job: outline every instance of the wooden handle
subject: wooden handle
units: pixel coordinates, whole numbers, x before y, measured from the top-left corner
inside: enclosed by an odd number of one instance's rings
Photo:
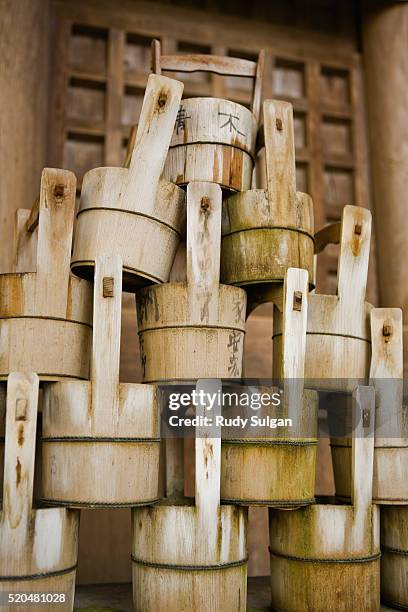
[[[339,244],[341,235],[341,222],[337,222],[326,226],[317,232],[316,232],[314,237],[315,241],[314,248],[314,253],[318,254],[324,250],[329,244]]]
[[[303,405],[304,376],[306,341],[307,316],[308,306],[308,274],[306,270],[289,268],[284,281],[283,298],[282,343],[282,353],[281,374],[283,390],[284,413],[286,418],[292,418],[294,423],[298,423]]]
[[[148,80],[136,134],[135,143],[129,165],[129,171],[121,195],[120,208],[128,210],[137,210],[148,214],[153,211],[155,204],[155,197],[170,143],[177,114],[179,108],[184,85],[180,82],[163,76],[151,74]]]
[[[402,310],[398,308],[376,308],[371,310],[371,331],[372,351],[370,371],[370,384],[375,388],[376,414],[376,445],[398,445],[398,437],[403,436],[406,429],[402,410],[403,400],[403,321]]]
[[[201,523],[206,525],[209,530],[211,526],[217,525],[216,517],[220,501],[220,480],[221,458],[221,428],[215,426],[215,417],[221,414],[221,404],[216,400],[213,407],[210,411],[206,410],[206,402],[199,402],[196,411],[196,416],[203,417],[210,415],[213,420],[212,432],[214,432],[214,437],[209,437],[205,427],[196,426],[195,457],[195,492],[196,506],[201,519]],[[204,379],[197,381],[196,388],[198,393],[202,392],[216,398],[222,391],[222,385],[221,380],[214,380]]]
[[[38,234],[36,276],[36,314],[66,318],[73,228],[74,219],[76,186],[76,178],[73,173],[65,170],[45,168],[42,173],[39,206]]]
[[[222,198],[220,186],[214,183],[192,182],[187,185],[187,277],[191,323],[205,325],[218,321],[219,282],[220,268],[221,220]]]
[[[273,219],[276,225],[296,227],[297,223],[295,154],[293,119],[293,109],[291,103],[273,100],[266,100],[263,104],[266,172],[268,198],[273,204]]]
[[[27,223],[31,216],[31,211],[27,209],[17,209],[15,217],[13,244],[13,248],[14,260],[13,269],[15,273],[35,272],[36,268],[36,261],[38,237],[38,226],[32,231],[27,231]]]
[[[120,256],[99,256],[95,262],[94,291],[93,318],[93,336],[91,370],[92,392],[92,431],[94,436],[110,436],[116,429],[119,416],[119,378],[121,322],[122,286],[122,261]]]
[[[361,308],[361,303],[364,302],[367,282],[371,233],[371,212],[366,208],[348,205],[343,208],[340,244],[340,250],[337,279],[337,292],[340,297],[346,298],[350,316],[354,315],[357,309]]]
[[[32,506],[35,454],[37,415],[39,380],[37,374],[12,373],[8,377],[7,386],[6,430],[4,473],[3,513],[10,527],[16,529],[21,525],[21,528],[26,528],[26,523],[29,518]]]
[[[259,122],[260,109],[261,107],[262,93],[263,77],[265,61],[265,53],[263,49],[259,53],[257,62],[256,67],[252,99],[251,109],[255,119],[258,124]]]
[[[307,320],[308,306],[308,273],[305,269],[289,268],[286,275],[284,283],[284,298],[282,331],[283,337],[282,368],[282,378],[293,379],[302,379],[304,376]]]
[[[159,76],[161,73],[161,42],[157,39],[153,39],[151,42],[151,71]]]
[[[353,421],[354,427],[352,441],[352,502],[356,510],[356,514],[355,521],[358,522],[358,511],[365,513],[372,503],[373,469],[374,445],[375,394],[373,387],[359,386],[353,393]]]
[[[160,65],[161,71],[166,71],[187,73],[198,72],[209,72],[223,76],[230,76],[255,79],[256,75],[257,64],[253,61],[239,58],[235,58],[221,55],[193,54],[195,55],[162,55],[160,59]]]
[[[136,125],[131,126],[131,127],[128,141],[126,151],[123,167],[128,168],[129,168],[133,152],[135,146],[137,130],[137,125]]]

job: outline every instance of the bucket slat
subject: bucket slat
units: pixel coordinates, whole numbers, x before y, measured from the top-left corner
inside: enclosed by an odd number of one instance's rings
[[[121,320],[122,292],[122,259],[117,256],[97,257],[95,264],[93,332],[91,369],[92,392],[93,436],[108,436],[117,429],[117,422],[120,416],[119,405],[119,378],[120,356]]]
[[[191,324],[204,325],[217,323],[219,314],[219,281],[220,259],[221,223],[221,215],[222,197],[220,188],[217,184],[193,182],[189,184],[187,188],[187,275],[188,295]]]
[[[276,226],[297,227],[296,191],[295,148],[294,142],[293,109],[290,103],[274,100],[266,100],[263,107],[264,111],[265,152],[267,184],[266,188],[268,201],[273,202],[273,221]]]
[[[33,499],[34,466],[39,382],[38,375],[32,374],[11,373],[8,378],[7,389],[6,430],[3,495],[3,517],[8,523],[11,529],[16,529],[21,522],[23,531],[27,528]]]
[[[195,502],[197,510],[197,544],[202,547],[200,554],[203,558],[214,559],[217,550],[220,494],[221,448],[221,432],[220,427],[212,426],[213,437],[209,437],[207,431],[198,425],[196,429],[195,450]],[[196,392],[215,394],[222,392],[222,385],[220,380],[199,380],[196,385]],[[196,408],[196,416],[201,418],[207,415],[206,404],[200,402]],[[217,415],[221,415],[221,407],[220,402],[215,402],[211,414],[214,423]]]

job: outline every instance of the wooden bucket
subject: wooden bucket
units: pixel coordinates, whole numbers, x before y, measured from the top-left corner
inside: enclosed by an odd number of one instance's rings
[[[178,73],[209,72],[226,77],[231,76],[253,79],[253,94],[250,110],[240,104],[219,98],[199,97],[183,99],[177,115],[172,138],[164,170],[164,177],[179,185],[185,185],[192,181],[215,182],[228,191],[241,191],[250,189],[251,185],[261,96],[264,53],[260,52],[258,62],[230,57],[206,55],[161,55],[160,41],[155,40],[152,45],[153,61],[153,71],[159,74],[164,70]]]
[[[42,173],[40,197],[33,209],[17,211],[14,272],[0,274],[0,378],[5,379],[11,371],[37,372],[41,380],[57,380],[63,377],[86,379],[89,375],[90,342],[92,331],[92,296],[90,283],[71,276],[69,269],[74,215],[76,179],[73,173],[63,170],[45,168]]]
[[[372,354],[370,372],[370,380],[375,389],[376,397],[376,427],[374,457],[373,500],[379,504],[401,504],[408,503],[408,434],[405,413],[406,409],[403,405],[403,326],[401,309],[376,308],[371,311],[371,324]],[[331,444],[336,493],[340,497],[350,497],[351,491],[350,473],[351,457],[351,443],[349,438],[333,438]]]
[[[317,391],[303,391],[304,360],[306,335],[307,309],[308,275],[306,270],[289,269],[285,280],[284,297],[283,358],[281,378],[284,389],[283,404],[277,412],[280,418],[290,418],[294,426],[272,430],[267,426],[254,430],[254,434],[242,439],[227,438],[222,440],[221,486],[221,497],[223,501],[251,505],[262,505],[288,507],[314,503],[317,438],[317,422],[318,400]],[[258,417],[277,416],[268,405],[256,413]],[[261,392],[273,393],[274,388],[261,388]],[[306,437],[313,430],[313,438]],[[223,411],[228,418],[228,411],[224,407]]]
[[[180,238],[184,232],[185,222],[185,194],[180,188],[160,178],[162,172],[184,85],[166,77],[150,75],[146,90],[129,168],[95,168],[86,173],[84,177],[71,266],[74,273],[85,278],[92,278],[95,259],[99,256],[107,254],[119,254],[123,260],[124,272],[124,290],[130,290],[153,283],[166,282]]]
[[[187,190],[187,281],[153,286],[142,289],[136,294],[140,348],[144,382],[151,382],[177,380],[196,380],[200,378],[237,378],[241,376],[245,322],[246,292],[239,288],[219,284],[220,245],[221,231],[221,189],[214,183],[189,183]]]
[[[381,549],[382,553],[381,562],[381,597],[383,602],[392,608],[400,610],[408,610],[408,506],[381,506]]]
[[[220,479],[221,443],[219,427],[215,438],[208,437],[207,433],[196,428],[195,453],[195,505],[189,504],[187,500],[167,500],[150,508],[139,508],[132,511],[133,598],[136,612],[156,612],[163,609],[173,612],[188,610],[200,612],[243,612],[246,608],[247,554],[246,532],[247,528],[246,509],[228,505],[220,505]],[[215,392],[222,386],[216,381],[207,381],[197,383],[197,389]],[[196,414],[202,416],[206,413],[205,406],[198,406]]]
[[[54,598],[52,603],[39,599],[37,603],[23,603],[6,606],[5,610],[26,612],[28,608],[39,612],[45,609],[71,611],[73,606],[78,540],[79,516],[78,512],[62,508],[32,509],[35,445],[39,380],[36,374],[11,373],[8,378],[7,390],[6,439],[4,478],[3,510],[0,515],[0,584],[2,592],[25,593],[38,593],[40,598],[48,593],[62,594],[65,599]]]
[[[368,610],[372,612],[380,611],[380,592],[379,509],[372,502],[373,449],[374,391],[371,387],[359,387],[353,395],[360,410],[355,409],[355,426],[353,441],[353,488],[352,505],[316,504],[292,512],[270,509],[270,549],[272,608],[285,611],[344,612]],[[371,426],[364,427],[369,421]]]
[[[95,268],[94,295],[94,329],[92,351],[92,372],[90,381],[64,381],[46,386],[44,398],[43,427],[43,458],[42,496],[45,503],[84,507],[129,506],[153,503],[158,497],[159,455],[160,450],[158,398],[154,386],[137,384],[119,383],[122,276],[122,260],[117,256],[97,257]]]
[[[221,268],[221,280],[226,283],[243,286],[257,297],[258,302],[270,300],[271,285],[275,283],[283,284],[286,272],[291,267],[306,269],[309,275],[309,284],[313,284],[314,238],[313,207],[312,199],[307,194],[296,192],[295,154],[293,124],[293,111],[291,103],[269,100],[263,103],[265,128],[266,165],[267,181],[266,189],[254,189],[232,196],[223,202]]]
[[[327,244],[340,242],[340,254],[339,258],[336,295],[310,294],[309,299],[306,343],[305,376],[307,387],[312,388],[352,392],[359,380],[368,378],[371,353],[370,326],[369,316],[372,306],[364,301],[367,279],[371,229],[371,212],[363,207],[344,206],[341,223],[328,226],[315,235],[315,249],[318,254]],[[282,344],[282,311],[275,307],[274,318],[273,357],[274,367],[281,362]]]

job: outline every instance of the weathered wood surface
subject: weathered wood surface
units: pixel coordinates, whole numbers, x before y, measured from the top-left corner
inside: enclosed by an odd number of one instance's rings
[[[234,506],[220,505],[220,482],[221,440],[219,428],[210,430],[218,437],[210,438],[208,432],[197,427],[195,445],[195,505],[191,505],[185,500],[163,502],[150,508],[133,509],[132,516],[133,593],[135,610],[139,612],[152,612],[161,609],[177,612],[192,610],[199,612],[233,612],[246,610],[247,550],[247,515],[245,509]],[[203,389],[207,392],[217,392],[221,387],[220,381],[207,381],[197,382],[197,390]],[[199,405],[196,410],[197,415],[205,415],[205,406]],[[220,415],[220,405],[213,410]]]
[[[285,280],[284,297],[283,350],[283,361],[280,376],[283,386],[282,404],[279,408],[263,407],[255,413],[248,407],[245,416],[255,414],[261,418],[267,416],[292,419],[293,427],[281,427],[272,431],[268,426],[250,429],[245,439],[223,438],[221,473],[221,496],[224,501],[253,505],[285,506],[290,507],[312,503],[314,499],[317,441],[317,419],[318,401],[317,392],[303,390],[303,385],[307,313],[308,275],[306,270],[289,269]],[[225,417],[241,415],[244,408],[235,405],[232,410],[224,407]],[[255,389],[261,393],[278,392],[278,388],[263,388]]]
[[[372,485],[374,444],[373,431],[375,407],[373,388],[360,386],[354,393],[354,414],[356,426],[354,430],[352,446],[352,505],[316,504],[290,512],[270,509],[270,537],[272,606],[277,609],[298,612],[312,610],[316,612],[344,612],[352,610],[369,610],[374,612],[380,609],[379,547],[380,543],[379,508],[372,504]]]
[[[221,271],[221,280],[228,284],[240,285],[256,295],[257,303],[268,300],[271,283],[283,283],[286,272],[289,267],[305,268],[308,272],[310,285],[313,283],[313,203],[309,195],[296,192],[295,171],[295,157],[292,104],[268,99],[263,105],[265,129],[266,165],[267,189],[253,189],[230,197],[223,204]]]
[[[160,452],[159,433],[159,409],[157,391],[153,386],[119,382],[119,372],[122,284],[122,260],[116,255],[97,258],[95,266],[94,295],[94,327],[92,351],[91,380],[86,382],[72,382],[64,381],[47,386],[44,391],[43,436],[43,486],[42,498],[48,502],[84,507],[93,506],[124,505],[129,506],[156,501],[158,497],[159,457]],[[103,478],[95,478],[95,474],[103,474]]]
[[[147,86],[137,130],[133,152],[127,168],[96,168],[88,172],[84,177],[71,266],[74,273],[87,278],[92,277],[94,262],[97,256],[107,254],[119,254],[123,260],[124,274],[124,289],[130,289],[167,280],[179,241],[184,232],[185,222],[185,196],[183,191],[175,185],[161,178],[166,156],[181,98],[183,86],[180,82],[162,76],[150,75]]]
[[[353,391],[359,379],[368,379],[371,354],[370,325],[370,313],[372,306],[365,301],[371,230],[371,212],[361,207],[345,206],[343,210],[341,233],[336,295],[310,294],[309,299],[306,345],[305,374],[309,387]],[[281,362],[282,340],[281,336],[282,316],[279,308],[275,308],[274,323],[274,369]],[[330,232],[324,231],[328,240],[331,236]]]
[[[377,504],[399,504],[408,503],[408,484],[407,480],[408,460],[408,428],[406,418],[406,408],[403,403],[403,336],[402,313],[400,309],[377,308],[371,311],[371,327],[372,353],[370,371],[370,380],[375,390],[376,398],[376,428],[374,458],[373,499]],[[336,494],[342,497],[350,497],[350,474],[349,470],[351,459],[350,438],[334,438],[331,444],[336,490]],[[345,405],[345,410],[350,409],[350,405]],[[349,415],[345,414],[345,420]]]
[[[47,605],[50,609],[71,611],[73,607],[79,521],[79,513],[62,508],[42,509],[34,510],[32,505],[34,473],[34,464],[39,380],[36,374],[11,373],[8,378],[7,388],[6,439],[4,474],[3,510],[0,514],[0,575],[2,591],[19,592],[59,592],[67,594],[65,604]],[[27,604],[19,606],[12,605],[4,607],[7,610],[18,610],[22,612],[27,609]],[[44,609],[44,604],[30,605],[30,609],[39,611]]]
[[[242,289],[219,284],[220,239],[221,229],[221,189],[213,183],[197,183],[187,185],[187,281],[153,286],[137,291],[138,329],[144,382],[153,382],[167,380],[196,380],[201,377],[212,378],[216,377],[235,378],[241,376],[245,321],[246,295]]]
[[[76,178],[72,173],[64,170],[45,168],[42,173],[40,195],[32,211],[19,210],[16,217],[14,271],[0,276],[0,377],[4,378],[12,371],[36,371],[41,379],[54,380],[62,377],[87,378],[89,374],[90,343],[92,326],[92,295],[89,283],[71,276],[69,268],[74,215]]]
[[[394,609],[404,610],[408,610],[408,505],[400,506],[381,506],[381,549],[382,553],[381,562],[381,595],[382,601]]]

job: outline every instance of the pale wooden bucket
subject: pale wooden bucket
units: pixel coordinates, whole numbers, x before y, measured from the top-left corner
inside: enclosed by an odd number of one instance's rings
[[[293,427],[279,428],[274,435],[267,425],[246,438],[238,439],[230,438],[222,440],[221,485],[221,499],[230,503],[291,507],[314,503],[317,442],[317,427],[318,397],[317,392],[303,390],[303,384],[307,313],[308,275],[306,270],[289,268],[285,281],[284,300],[283,359],[280,376],[284,390],[282,409],[279,412],[279,417],[292,419]],[[257,416],[263,417],[270,414],[270,407],[256,412]],[[271,393],[274,388],[263,388],[259,391]],[[229,417],[229,411],[224,408],[225,415]]]
[[[89,171],[84,177],[71,264],[72,271],[79,276],[92,279],[95,259],[99,256],[107,254],[120,255],[123,261],[124,273],[124,290],[130,290],[153,283],[166,282],[168,277],[179,241],[185,230],[185,195],[182,189],[161,178],[164,164],[184,85],[179,82],[162,76],[150,75],[147,85],[133,151],[128,168],[97,168]]]
[[[136,612],[154,612],[165,609],[171,612],[190,610],[198,612],[243,612],[246,608],[247,556],[247,518],[246,509],[228,505],[220,505],[220,479],[221,445],[219,427],[216,438],[207,437],[207,433],[196,429],[195,450],[195,506],[184,499],[175,499],[171,496],[174,482],[167,482],[168,499],[150,508],[137,508],[132,511],[133,601]],[[197,389],[217,391],[221,386],[219,382],[206,380],[197,383]],[[198,406],[196,415],[205,415],[204,406]]]
[[[377,427],[375,437],[373,489],[373,500],[379,504],[408,504],[408,434],[405,415],[406,409],[403,403],[403,326],[401,309],[376,308],[371,311],[371,324],[372,354],[370,370],[370,380],[376,391],[376,419]],[[351,463],[351,443],[349,438],[332,438],[331,445],[336,491],[337,496],[349,498],[351,493],[350,467]],[[345,409],[349,411],[350,407],[347,403]]]
[[[34,461],[39,381],[36,374],[11,373],[8,378],[7,390],[6,439],[3,508],[0,517],[0,584],[2,592],[49,593],[60,593],[65,595],[65,603],[6,605],[5,610],[25,612],[29,609],[39,612],[45,609],[71,611],[73,607],[78,540],[79,512],[62,508],[50,508],[32,509],[34,470]]]
[[[256,296],[258,302],[267,301],[274,283],[283,284],[286,272],[291,267],[306,269],[309,275],[309,283],[313,286],[314,240],[313,201],[307,194],[296,192],[296,178],[292,104],[267,99],[263,105],[265,128],[266,167],[267,181],[266,189],[253,189],[227,198],[223,204],[221,264],[221,282],[242,286]]]
[[[270,549],[272,608],[292,612],[305,612],[311,610],[315,612],[346,612],[361,610],[380,611],[380,531],[378,507],[372,504],[372,482],[374,441],[371,427],[374,419],[374,390],[369,387],[359,387],[354,393],[355,401],[364,413],[354,431],[353,443],[353,488],[352,505],[316,504],[292,511],[270,509]],[[371,422],[368,432],[363,426],[363,420]]]
[[[159,75],[163,70],[175,73],[178,77],[184,73],[199,72],[213,73],[222,77],[241,77],[253,80],[253,91],[250,110],[240,104],[218,97],[191,97],[183,100],[178,111],[169,150],[164,169],[164,177],[179,185],[187,185],[190,181],[213,182],[218,184],[224,189],[230,191],[244,191],[251,187],[261,96],[264,59],[264,51],[260,52],[257,62],[249,60],[222,56],[206,55],[161,55],[161,43],[155,39],[152,43],[152,69]]]
[[[137,292],[136,296],[140,347],[144,382],[152,382],[178,380],[196,380],[200,378],[239,378],[242,371],[242,360],[245,325],[246,293],[243,289],[219,284],[220,241],[221,229],[221,188],[213,183],[197,183],[189,183],[187,190],[187,281],[147,287]]]
[[[94,293],[94,328],[92,354],[91,380],[84,382],[60,382],[48,385],[45,390],[43,420],[43,458],[42,499],[47,503],[84,507],[127,506],[154,503],[158,498],[159,456],[160,451],[159,424],[159,406],[156,388],[150,385],[119,383],[120,340],[122,288],[122,260],[117,256],[97,257],[95,268]]]
[[[42,171],[40,197],[32,210],[17,210],[14,272],[0,274],[0,378],[6,378],[11,371],[37,372],[41,380],[57,380],[62,377],[85,379],[89,376],[90,343],[92,330],[92,296],[90,283],[71,276],[69,268],[74,216],[76,179],[72,173],[64,170],[46,168]]]
[[[343,391],[351,392],[359,381],[368,378],[371,354],[370,313],[372,306],[365,301],[371,233],[371,212],[363,207],[344,206],[341,223],[326,227],[315,235],[315,249],[317,253],[330,243],[340,242],[340,254],[339,258],[336,295],[327,295],[312,293],[309,298],[306,344],[305,377],[309,388]],[[281,360],[282,344],[282,313],[279,307],[274,311],[274,325],[273,348],[274,364],[279,364]]]
[[[408,610],[408,505],[403,506],[381,506],[381,549],[382,553],[381,564],[381,596],[383,603],[389,605],[391,608],[401,610]]]

